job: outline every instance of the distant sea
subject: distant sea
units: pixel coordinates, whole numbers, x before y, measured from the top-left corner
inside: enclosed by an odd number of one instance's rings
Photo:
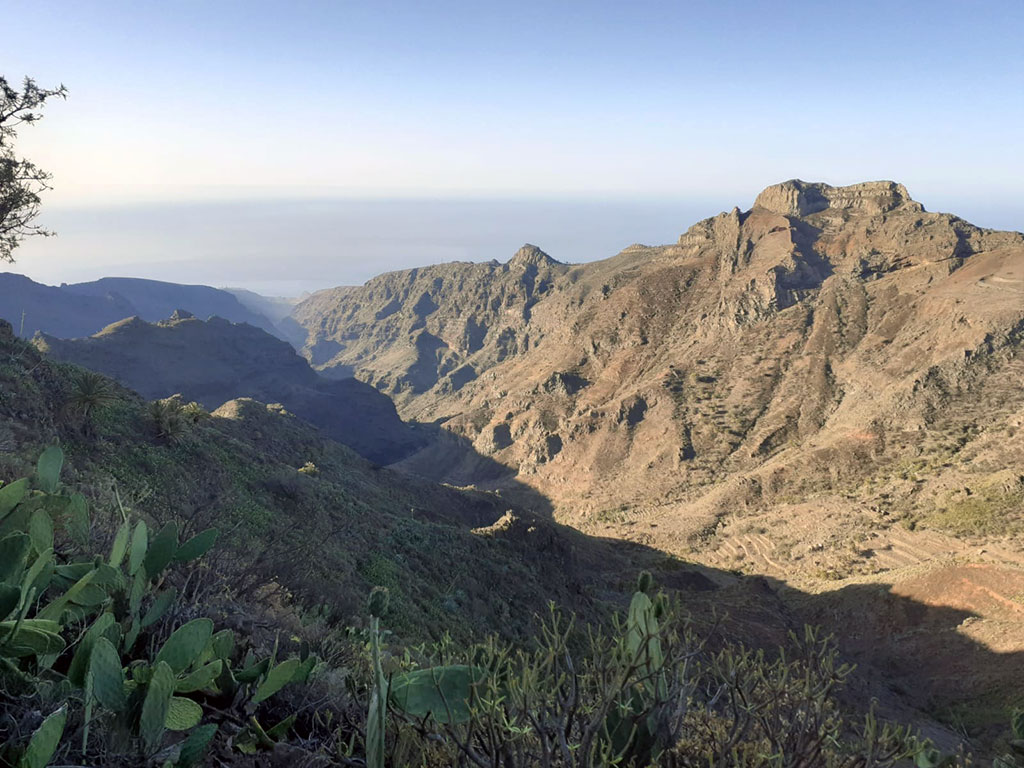
[[[608,258],[634,242],[651,245],[671,243],[694,222],[739,205],[747,207],[753,200],[712,199],[667,201],[663,200],[365,199],[335,199],[147,204],[64,208],[45,205],[41,223],[59,234],[54,238],[32,238],[16,251],[17,264],[0,266],[48,284],[85,281],[105,276],[124,276],[249,289],[270,296],[294,296],[332,286],[360,284],[381,272],[450,261],[507,261],[523,243],[535,244],[560,261],[576,263]],[[1024,229],[1024,204],[1014,200],[993,208],[991,201],[963,199],[945,208],[978,225],[1002,229]]]
[[[535,244],[560,261],[576,263],[611,257],[632,243],[661,244],[673,242],[694,222],[730,208],[725,202],[456,200],[358,200],[344,199],[153,204],[47,209],[40,221],[59,236],[28,240],[16,253],[18,262],[8,268],[48,284],[85,281],[105,276],[124,276],[242,288],[273,296],[291,296],[338,285],[360,284],[381,272],[450,261],[507,261],[523,243]]]

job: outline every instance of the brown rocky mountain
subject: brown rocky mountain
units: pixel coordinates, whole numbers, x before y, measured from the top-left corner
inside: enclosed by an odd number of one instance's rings
[[[846,187],[791,181],[765,188],[748,211],[733,210],[695,224],[670,246],[632,246],[611,259],[578,265],[561,264],[529,245],[506,264],[450,264],[383,275],[364,285],[319,292],[298,306],[293,317],[308,330],[307,356],[327,375],[355,375],[393,397],[403,418],[442,423],[449,435],[399,464],[405,471],[486,488],[525,483],[551,500],[556,519],[591,533],[626,538],[714,566],[771,575],[814,592],[858,585],[836,593],[834,615],[871,613],[880,625],[863,638],[914,632],[865,596],[887,584],[930,605],[958,607],[979,617],[954,630],[1004,652],[1024,649],[1024,538],[1024,235],[982,229],[952,215],[927,212],[899,183],[875,181]],[[956,645],[950,635],[903,644],[892,653],[936,654]]]
[[[507,263],[454,263],[383,274],[360,288],[342,287],[317,293],[299,304],[292,316],[311,333],[309,351],[313,363],[329,374],[348,375],[355,368],[363,379],[403,403],[428,392],[441,397],[461,389],[482,371],[530,349],[530,312],[570,270],[534,246],[526,245]]]
[[[269,403],[280,403],[289,411],[322,429],[323,433],[377,463],[390,463],[405,456],[426,442],[422,434],[400,420],[390,399],[356,379],[330,380],[318,375],[289,344],[254,326],[214,317],[204,322],[181,310],[165,321],[150,324],[134,316],[113,324],[91,337],[64,340],[42,334],[37,335],[34,344],[54,359],[72,362],[110,376],[149,399],[179,394],[212,410],[235,398],[246,397]]]
[[[286,344],[253,327],[180,314],[158,324],[126,319],[85,340],[36,339],[48,355],[107,373],[151,399],[177,393],[216,409],[216,429],[277,449],[282,442],[280,412],[238,397],[277,403],[391,470],[366,469],[382,499],[407,481],[413,497],[436,487],[410,475],[493,491],[472,534],[516,542],[514,557],[572,592],[617,600],[616,574],[649,565],[705,619],[712,605],[729,612],[742,634],[773,643],[780,630],[811,621],[839,631],[843,650],[862,664],[864,692],[895,708],[906,702],[967,730],[992,726],[994,735],[1024,671],[1024,358],[1024,235],[980,229],[951,215],[927,213],[900,185],[885,181],[840,188],[791,181],[766,189],[746,213],[736,209],[696,224],[670,246],[632,246],[611,259],[580,265],[561,264],[534,246],[524,246],[507,264],[447,264],[383,275],[364,285],[319,292],[300,304],[292,317],[309,332],[306,353],[322,376]],[[306,461],[307,428],[298,423],[291,463]],[[424,558],[412,570],[435,567]]]
[[[308,352],[314,364],[327,374],[351,372],[395,398],[402,415],[424,421],[438,420],[581,516],[683,496],[674,508],[722,492],[720,483],[772,465],[773,478],[757,476],[759,497],[786,483],[778,468],[787,457],[850,453],[849,460],[826,460],[831,484],[865,463],[917,443],[948,411],[941,406],[965,387],[999,382],[998,369],[1016,353],[1024,310],[1024,235],[979,229],[953,216],[927,213],[897,184],[882,182],[843,187],[789,182],[765,189],[749,212],[732,211],[696,224],[672,246],[633,246],[610,260],[569,267],[526,245],[508,264],[445,265],[383,275],[360,287],[321,292],[300,305],[295,316],[310,332]]]

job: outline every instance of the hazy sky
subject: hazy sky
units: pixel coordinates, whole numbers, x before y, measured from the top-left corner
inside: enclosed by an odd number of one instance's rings
[[[24,246],[17,269],[53,280],[64,269],[76,279],[110,268],[148,276],[156,265],[221,257],[228,275],[242,259],[267,271],[287,236],[306,224],[292,258],[315,252],[317,264],[292,280],[339,283],[393,264],[433,260],[440,253],[433,238],[464,243],[449,253],[465,258],[508,258],[506,243],[541,240],[530,228],[558,231],[558,210],[565,210],[564,241],[582,229],[605,233],[586,242],[591,257],[608,256],[634,240],[673,239],[694,220],[735,204],[745,208],[765,185],[794,177],[840,184],[885,177],[902,181],[928,209],[956,211],[983,225],[1024,230],[1024,1],[662,2],[627,1],[315,2],[116,2],[0,0],[4,29],[0,74],[68,85],[69,100],[49,107],[45,121],[21,135],[20,151],[54,173],[55,191],[46,198],[47,218],[65,237]],[[411,203],[380,207],[362,223],[354,200],[398,198],[533,201],[510,215],[497,205],[469,214],[476,235],[402,223]],[[291,198],[292,220],[262,202],[247,209],[266,234],[240,237],[238,216],[219,217],[216,206],[179,218],[169,203],[264,201]],[[369,258],[348,241],[369,242],[378,235],[413,232],[412,241]],[[333,211],[345,211],[347,239],[339,237]],[[485,236],[523,225],[520,235]]]

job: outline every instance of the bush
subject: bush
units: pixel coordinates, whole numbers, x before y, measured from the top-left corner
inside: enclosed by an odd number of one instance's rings
[[[71,387],[67,400],[67,409],[81,418],[87,422],[95,412],[117,401],[118,397],[112,382],[104,376],[89,370],[78,370],[71,380]]]
[[[386,740],[389,758],[367,765],[470,765],[500,768],[631,766],[891,766],[921,753],[926,746],[904,728],[880,725],[870,712],[859,725],[843,716],[834,696],[851,669],[838,664],[833,640],[809,628],[802,638],[793,637],[793,655],[769,659],[764,652],[731,645],[713,654],[692,632],[678,605],[646,593],[647,579],[634,596],[628,617],[605,631],[589,627],[582,631],[553,608],[542,625],[534,648],[522,651],[492,640],[467,649],[455,649],[445,642],[406,657],[391,677],[376,684],[389,698],[394,731]],[[381,716],[371,707],[366,734],[379,732]]]
[[[926,522],[932,526],[960,536],[1004,535],[1008,533],[1021,522],[1019,513],[1024,501],[1024,493],[1017,490],[1007,491],[997,487],[983,488],[968,496],[949,500],[944,507],[937,509],[925,518]]]

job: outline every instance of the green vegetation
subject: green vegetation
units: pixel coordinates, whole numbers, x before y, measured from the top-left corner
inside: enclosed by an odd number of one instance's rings
[[[993,768],[1019,768],[1024,765],[1024,710],[1015,710],[1011,718],[1010,727],[1011,734],[1007,745],[1008,751],[996,757],[993,761]]]
[[[158,399],[150,403],[149,410],[155,432],[157,437],[169,443],[178,442],[183,438],[190,423],[180,398],[171,397],[164,399]]]
[[[924,522],[933,527],[959,535],[1001,535],[1009,533],[1020,521],[1020,511],[1024,504],[1024,492],[1017,490],[1008,492],[1001,488],[990,486],[965,496],[948,501],[945,505],[925,517]]]
[[[160,756],[161,764],[184,767],[197,765],[219,726],[199,723],[212,711],[252,715],[252,730],[259,727],[254,708],[291,683],[306,683],[319,660],[309,653],[278,662],[276,651],[262,660],[236,654],[233,632],[226,629],[216,633],[210,618],[192,618],[168,633],[178,594],[167,569],[203,558],[216,542],[217,529],[206,529],[180,542],[176,523],[170,522],[151,535],[145,520],[124,516],[107,554],[89,552],[91,520],[83,495],[64,492],[60,480],[63,452],[51,446],[39,457],[35,475],[0,487],[0,685],[0,716],[17,730],[38,711],[50,712],[25,742],[9,737],[0,751],[0,764],[22,768],[47,765],[55,754],[79,756],[90,765],[127,764]],[[236,739],[236,748],[244,752],[250,743],[243,732]]]
[[[625,621],[617,620],[609,629],[583,628],[552,607],[533,644],[517,649],[493,640],[462,649],[444,643],[404,654],[390,680],[381,675],[374,690],[388,692],[391,716],[384,740],[392,761],[368,762],[371,767],[380,765],[567,766],[782,766],[786,765],[887,766],[920,754],[929,747],[903,729],[879,724],[871,713],[859,725],[842,715],[834,697],[850,669],[837,664],[831,641],[810,630],[794,646],[795,655],[775,658],[730,644],[715,652],[695,636],[680,608],[661,595],[650,597],[651,577],[643,573]],[[370,719],[383,724],[384,716],[371,708]]]
[[[109,379],[92,371],[86,370],[80,370],[75,373],[71,380],[71,390],[67,400],[67,407],[74,413],[82,419],[84,423],[89,423],[96,412],[114,403],[118,398],[114,385]]]
[[[190,534],[211,526],[222,530],[221,545],[202,570],[203,591],[226,588],[258,603],[254,619],[272,625],[297,623],[296,612],[325,609],[332,621],[356,622],[363,612],[363,596],[377,583],[393,588],[388,627],[410,641],[423,642],[449,632],[462,642],[496,627],[509,638],[530,632],[530,616],[551,599],[579,610],[589,621],[607,613],[608,605],[592,599],[576,573],[565,569],[566,534],[542,521],[533,540],[505,534],[480,535],[472,529],[499,518],[509,507],[497,495],[446,488],[376,468],[299,420],[254,401],[239,401],[195,423],[186,419],[177,440],[161,437],[147,401],[111,383],[116,399],[92,411],[88,430],[67,404],[83,368],[51,362],[29,344],[3,334],[0,326],[0,407],[18,429],[12,446],[0,451],[0,479],[26,475],[45,446],[60,442],[67,457],[65,475],[80,488],[94,508],[93,532],[98,544],[108,548],[120,523],[119,500],[129,514],[141,514],[155,529],[171,521]]]
[[[368,630],[327,626],[313,644],[276,636],[269,654],[255,654],[253,635],[216,627],[217,598],[195,591],[195,578],[219,537],[215,528],[182,537],[175,521],[156,528],[124,509],[108,547],[100,553],[91,547],[98,533],[84,497],[62,485],[63,452],[51,446],[38,459],[34,475],[0,487],[0,767],[38,768],[58,762],[106,766],[155,765],[185,768],[202,764],[207,751],[237,765],[287,745],[295,756],[328,764],[382,766],[607,766],[774,765],[887,766],[922,753],[926,746],[904,729],[880,725],[870,713],[859,726],[842,713],[834,695],[850,671],[837,663],[832,642],[809,630],[794,646],[794,655],[770,656],[727,643],[712,651],[707,638],[698,639],[679,605],[652,591],[651,574],[642,573],[627,616],[606,626],[580,626],[553,606],[532,640],[518,645],[494,637],[461,646],[447,637],[423,647],[389,648],[380,624],[392,611],[386,587],[371,591]],[[245,611],[234,593],[228,604]]]

